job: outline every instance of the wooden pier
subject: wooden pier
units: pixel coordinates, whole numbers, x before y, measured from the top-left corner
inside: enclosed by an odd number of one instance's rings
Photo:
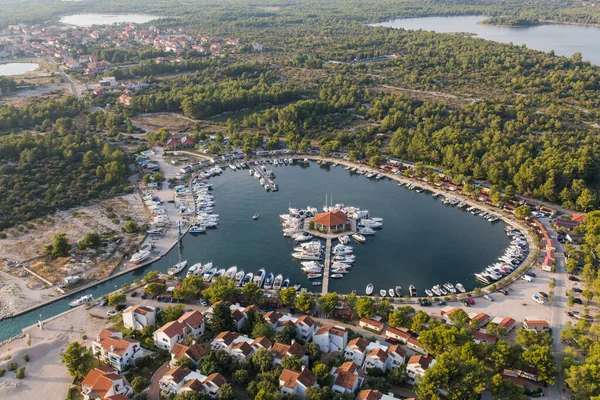
[[[264,179],[265,183],[271,187],[271,191],[275,188],[275,184],[273,179],[269,177],[267,173],[263,170],[263,165],[256,165],[254,166],[254,170],[258,172],[262,179]]]
[[[322,288],[321,294],[324,295],[328,293],[328,288],[330,271],[331,257],[331,251],[332,239],[327,237],[326,241],[325,252],[324,267],[323,271]]]

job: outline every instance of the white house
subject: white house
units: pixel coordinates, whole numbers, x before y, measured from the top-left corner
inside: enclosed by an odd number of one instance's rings
[[[388,395],[382,393],[377,390],[374,390],[370,389],[368,390],[361,390],[358,394],[355,400],[395,400],[395,398],[392,394]]]
[[[174,367],[177,362],[182,359],[189,359],[196,367],[200,359],[204,356],[206,352],[203,347],[196,343],[191,346],[186,346],[182,344],[177,343],[173,347],[170,352],[171,356],[171,366]]]
[[[212,374],[207,377],[196,371],[192,371],[186,367],[177,366],[173,368],[165,373],[159,382],[160,391],[163,397],[170,397],[170,395],[191,391],[208,393],[212,397],[217,397],[220,387],[226,383],[226,379],[219,373]]]
[[[224,351],[238,359],[244,360],[261,348],[270,349],[272,344],[268,338],[262,337],[255,339],[251,339],[236,332],[227,331],[219,333],[212,342],[211,347],[214,350],[220,350]]]
[[[274,364],[281,365],[281,361],[286,357],[295,357],[299,359],[306,365],[308,365],[308,357],[305,353],[304,347],[294,341],[293,341],[291,345],[276,342],[271,349],[271,353],[274,359]]]
[[[146,306],[134,305],[124,310],[122,315],[125,328],[136,330],[142,330],[146,326],[150,326],[155,325],[156,321],[156,309],[150,306]]]
[[[334,377],[334,382],[332,389],[334,392],[342,394],[351,394],[356,392],[360,386],[362,386],[364,379],[363,373],[359,366],[351,361],[347,361],[338,368],[332,368],[331,373]]]
[[[133,363],[135,359],[143,357],[143,350],[140,346],[139,341],[123,337],[121,332],[113,329],[103,329],[92,344],[93,354],[117,370],[122,371]]]
[[[286,393],[295,395],[302,399],[306,398],[306,391],[309,387],[314,386],[318,387],[317,378],[308,368],[303,368],[302,372],[298,372],[286,369],[281,372],[279,379],[279,385],[282,393]]]
[[[524,329],[534,331],[548,331],[550,328],[549,324],[546,320],[542,320],[524,319],[523,326]]]
[[[117,81],[115,77],[105,77],[99,80],[99,82],[100,86],[105,87],[112,87],[117,86]]]
[[[424,355],[428,355],[428,351],[419,343],[418,339],[414,337],[410,337],[407,341],[406,346],[407,344],[407,347],[415,351]]]
[[[366,370],[372,368],[376,368],[380,369],[385,372],[388,368],[388,360],[389,358],[387,352],[387,348],[377,347],[373,347],[366,355],[363,367]]]
[[[344,351],[347,344],[347,332],[344,328],[335,326],[325,325],[317,329],[313,336],[313,342],[318,344],[322,352],[327,353],[334,351]]]
[[[384,327],[384,323],[380,321],[378,321],[371,319],[365,318],[361,318],[359,321],[359,325],[360,327],[368,329],[375,332],[380,333],[383,331]]]
[[[90,371],[81,383],[83,399],[85,400],[129,398],[134,393],[128,381],[117,373],[119,372],[111,367],[101,366]]]
[[[204,334],[204,316],[198,311],[192,311],[181,316],[178,320],[169,322],[153,333],[154,341],[157,347],[171,351],[173,347],[176,343],[181,343],[186,336],[191,334],[196,336]]]
[[[347,343],[344,353],[346,360],[352,361],[358,365],[362,366],[366,355],[366,351],[367,347],[370,343],[370,341],[366,339],[362,338],[356,338]]]
[[[419,382],[423,377],[427,369],[435,364],[435,359],[429,356],[417,355],[410,358],[407,364],[407,374],[409,378],[412,382]]]
[[[281,317],[279,321],[277,330],[283,330],[285,326],[291,323],[296,327],[296,336],[301,339],[305,342],[311,341],[315,332],[316,332],[317,326],[314,320],[309,316],[304,316],[297,318],[288,314]]]
[[[389,348],[387,352],[388,358],[388,366],[393,369],[393,368],[397,368],[401,366],[405,363],[406,357],[406,353],[407,353],[405,349],[399,345],[394,345]]]
[[[279,320],[284,316],[280,313],[276,311],[271,311],[264,314],[263,317],[270,327],[275,330],[277,329],[279,325]]]
[[[260,52],[263,51],[263,47],[262,44],[258,43],[254,43],[252,46],[254,51]]]
[[[388,326],[385,331],[385,336],[387,340],[390,340],[394,342],[399,342],[405,344],[406,344],[408,340],[412,335],[407,331],[391,327]]]

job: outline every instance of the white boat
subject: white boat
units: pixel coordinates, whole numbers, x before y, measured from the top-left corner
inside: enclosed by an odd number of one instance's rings
[[[216,271],[211,280],[211,281],[221,276],[225,276],[224,275],[226,272],[227,271],[223,268]]]
[[[339,237],[338,240],[342,245],[346,245],[350,242],[350,238],[348,236],[344,235]]]
[[[186,260],[176,264],[172,267],[167,270],[168,275],[173,275],[177,274],[183,270],[187,265],[187,260]]]
[[[331,275],[331,278],[334,279],[338,279],[343,278],[344,275],[340,273],[335,273]]]
[[[202,269],[202,264],[200,263],[196,263],[189,268],[186,274],[186,277],[190,277],[199,274]]]
[[[336,255],[333,257],[333,261],[336,262],[340,262],[350,264],[355,262],[355,256],[351,254],[346,254],[348,255]]]
[[[436,285],[432,287],[431,290],[436,296],[441,296],[441,293],[439,285]]]
[[[305,268],[311,268],[322,269],[323,267],[323,266],[320,262],[314,261],[305,261],[300,264]]]
[[[142,250],[144,251],[139,251],[134,254],[133,255],[129,261],[136,264],[140,263],[149,257],[151,253],[150,250]]]
[[[258,215],[260,214],[256,214],[252,216],[253,220],[258,220],[260,216]]]
[[[301,284],[297,283],[296,282],[293,286],[293,288],[297,291],[299,291],[301,288]],[[317,282],[312,282],[315,283]]]
[[[237,272],[235,275],[235,282],[236,286],[241,286],[242,282],[243,279],[245,275],[245,271],[243,269],[238,271]]]
[[[320,281],[316,281],[318,282],[312,282],[312,286],[321,286],[322,284],[322,282]]]
[[[360,243],[364,243],[366,242],[366,238],[362,235],[358,233],[356,233],[352,235],[352,237],[356,242]]]
[[[230,279],[235,277],[235,276],[237,272],[237,266],[232,266],[225,272],[224,276]]]
[[[455,289],[454,285],[453,285],[449,282],[448,282],[443,285],[446,290],[451,293],[456,293],[456,289]]]
[[[319,254],[313,254],[301,252],[296,252],[292,254],[292,257],[299,260],[308,260],[308,261],[312,260],[316,261],[321,259],[321,255]]]
[[[242,281],[242,286],[244,286],[248,283],[252,281],[253,277],[253,273],[252,272],[248,272],[244,277]]]
[[[304,233],[294,237],[294,240],[297,242],[303,242],[309,240],[310,240],[314,237],[310,234],[304,234]]]
[[[409,287],[409,293],[411,297],[416,297],[417,295],[416,287],[412,284]]]
[[[278,290],[281,289],[282,281],[283,283],[283,276],[280,274],[276,276],[273,283],[273,288],[274,290]]]
[[[75,307],[92,302],[94,299],[92,295],[90,294],[89,294],[81,297],[70,302],[69,305],[71,307]]]
[[[315,274],[311,274],[307,275],[307,278],[310,279],[317,279],[322,278],[322,274],[318,273],[313,273]]]
[[[395,294],[394,289],[390,288],[389,290],[388,288],[388,294],[390,297],[394,297]]]
[[[466,291],[464,287],[461,283],[457,283],[455,286],[457,290],[461,292],[461,293],[465,293]]]
[[[253,281],[258,287],[262,287],[264,283],[266,274],[265,269],[260,269],[254,274]]]
[[[354,251],[353,250],[351,247],[347,246],[341,246],[337,245],[332,251],[333,254],[336,255],[343,255],[350,254]]]
[[[376,233],[373,229],[366,227],[364,228],[360,228],[358,231],[359,234],[364,235],[373,235]]]
[[[366,287],[365,293],[369,296],[372,295],[372,294],[374,290],[374,286],[372,284],[368,284]]]
[[[281,285],[281,289],[288,289],[286,288],[290,287],[290,282],[289,278],[285,278],[287,279],[284,279]]]
[[[274,276],[272,273],[268,273],[265,278],[264,285],[264,289],[269,290],[271,290],[273,287]]]
[[[401,286],[396,286],[395,289],[395,293],[397,297],[402,297],[402,290]]]
[[[425,289],[425,293],[428,295],[426,296],[433,297],[434,294],[433,293],[430,289]]]
[[[332,273],[345,274],[349,273],[351,271],[344,269],[332,268],[331,271]]]
[[[229,164],[229,168],[233,171],[236,171],[237,169],[235,165],[233,164]]]
[[[203,280],[206,282],[210,282],[215,273],[216,273],[217,269],[216,267],[211,267],[211,268],[203,273]]]
[[[340,262],[335,262],[332,264],[332,268],[341,269],[348,269],[352,268],[352,265]]]
[[[192,233],[202,233],[206,231],[206,226],[202,225],[194,225],[190,227],[189,232]]]
[[[385,289],[380,289],[380,293],[379,291],[381,297],[385,297],[387,293]]]

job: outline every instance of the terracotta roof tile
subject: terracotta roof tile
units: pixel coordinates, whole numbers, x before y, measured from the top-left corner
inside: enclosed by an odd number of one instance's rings
[[[362,352],[364,352],[370,343],[367,339],[361,338],[356,338],[348,342],[348,346],[355,347],[356,347]]]
[[[309,316],[303,316],[297,319],[297,324],[299,323],[303,323],[310,327],[314,326],[315,324],[314,320]]]
[[[377,390],[372,390],[368,389],[370,390],[363,390],[359,392],[355,400],[380,400],[383,396],[383,394]]]
[[[236,339],[240,336],[237,332],[227,331],[225,331],[220,333],[215,337],[215,340],[221,340],[228,346]]]
[[[219,373],[214,373],[210,375],[209,375],[205,382],[211,382],[217,386],[220,387],[226,383],[227,383],[226,378],[222,375]]]
[[[278,321],[282,316],[282,314],[276,311],[272,311],[264,314],[263,317],[265,320],[266,321],[272,324]]]
[[[167,377],[171,377],[174,382],[177,383],[181,382],[186,376],[190,374],[191,370],[189,368],[185,367],[177,366],[166,372],[164,376]]]
[[[351,372],[347,371],[339,371],[339,368],[337,374],[334,384],[342,387],[348,389],[353,389],[355,384],[358,379],[358,376]]]
[[[252,342],[253,345],[258,345],[266,349],[270,348],[272,346],[272,342],[266,337],[259,337]]]
[[[201,327],[203,323],[204,317],[199,311],[195,310],[185,314],[178,319],[180,323],[188,325],[189,327],[193,329],[197,329]]]

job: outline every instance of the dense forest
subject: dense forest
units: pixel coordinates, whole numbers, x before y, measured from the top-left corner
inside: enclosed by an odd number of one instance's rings
[[[124,190],[127,167],[127,155],[122,151],[114,148],[94,135],[75,133],[71,118],[59,118],[50,132],[43,134],[27,134],[3,136],[0,144],[0,230],[34,218],[46,215],[60,209],[68,209],[91,199],[116,195]]]

